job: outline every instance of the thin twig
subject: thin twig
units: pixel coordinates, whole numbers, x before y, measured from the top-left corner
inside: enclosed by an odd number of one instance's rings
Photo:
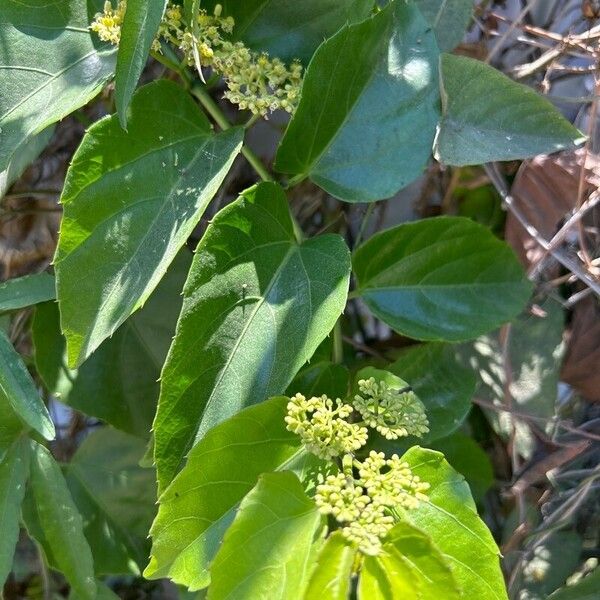
[[[485,171],[498,192],[501,196],[504,204],[522,226],[538,245],[549,252],[555,259],[568,269],[579,279],[594,291],[598,295],[600,295],[600,283],[591,276],[589,272],[585,270],[583,266],[559,249],[551,249],[549,243],[539,232],[534,226],[530,224],[517,206],[513,198],[508,191],[507,185],[494,164],[490,163],[484,165]]]

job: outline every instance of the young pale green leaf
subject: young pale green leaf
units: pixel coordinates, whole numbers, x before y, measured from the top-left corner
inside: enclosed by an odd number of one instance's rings
[[[395,362],[387,367],[388,370],[408,381],[426,408],[430,432],[421,439],[425,443],[448,435],[459,427],[466,417],[471,407],[471,401],[476,385],[476,380],[472,371],[461,364],[456,358],[452,347],[444,344],[433,343],[414,346],[404,351]]]
[[[288,471],[261,475],[257,484],[248,494],[241,503],[235,519],[225,535],[222,546],[215,557],[211,571],[211,584],[208,591],[208,600],[224,600],[234,598],[270,598],[293,599],[302,598],[308,579],[311,567],[312,547],[321,522],[321,516],[315,504],[305,493],[296,475]]]
[[[25,170],[40,154],[48,144],[54,132],[54,126],[50,126],[39,133],[23,140],[13,151],[8,163],[3,170],[0,170],[0,199],[4,196],[11,186],[22,174]]]
[[[373,0],[305,0],[301,3],[294,0],[223,0],[202,0],[201,7],[212,13],[216,4],[221,4],[223,8],[221,15],[234,18],[233,39],[242,41],[249,47],[260,52],[264,52],[288,62],[296,58],[307,64],[314,52],[323,41],[335,33],[348,22],[357,22],[369,16],[373,7]]]
[[[175,337],[162,374],[160,400],[154,425],[155,441],[155,458],[161,490],[173,479],[186,452],[213,426],[247,406],[284,392],[294,376],[333,327],[346,302],[350,270],[349,251],[342,238],[336,235],[317,236],[300,244],[295,241],[292,223],[284,191],[276,184],[264,183],[248,191],[217,214],[199,244],[184,291],[184,302]]]
[[[83,519],[84,533],[91,546],[96,574],[139,574],[145,565],[149,551],[147,536],[155,511],[155,475],[154,470],[140,467],[139,462],[145,451],[145,443],[140,439],[106,427],[98,430],[85,439],[66,468],[65,476],[70,493]]]
[[[418,507],[405,512],[404,519],[422,531],[431,538],[450,564],[454,577],[460,588],[472,598],[495,600],[507,600],[506,590],[499,564],[499,552],[490,532],[478,515],[467,484],[462,476],[452,469],[441,453],[415,446],[403,455],[403,460],[407,462],[415,474],[432,486],[428,491],[429,501],[420,503]]]
[[[99,0],[56,0],[52,2],[22,2],[18,0],[3,0],[0,27],[0,90],[0,173],[8,167],[14,154],[27,138],[41,131],[85,104],[97,94],[112,74],[115,62],[115,50],[107,44],[100,44],[89,30],[90,18],[103,2]]]
[[[224,533],[234,518],[237,505],[252,488],[262,473],[284,469],[302,454],[299,437],[286,430],[285,421],[287,398],[277,397],[246,409],[209,431],[190,452],[186,465],[159,499],[159,512],[151,530],[153,542],[150,562],[144,573],[145,577],[155,579],[167,577],[191,590],[197,590],[207,586],[209,582],[208,569],[219,547]]]
[[[343,398],[348,394],[349,374],[348,369],[342,365],[324,361],[323,362],[311,363],[301,370],[288,387],[287,393],[291,396],[300,393],[307,397],[327,395],[331,398]]]
[[[356,554],[356,549],[349,545],[340,532],[334,532],[326,541],[318,556],[316,566],[311,576],[308,587],[304,596],[305,600],[347,600],[350,590],[352,570]]]
[[[470,339],[493,329],[517,315],[523,308],[530,295],[532,287],[514,253],[506,243],[497,239],[488,229],[466,218],[454,217],[439,217],[401,225],[375,235],[356,251],[353,258],[354,271],[358,281],[357,293],[378,318],[403,335],[421,340],[456,341]]]
[[[415,581],[411,581],[410,577],[411,573],[407,566],[401,561],[395,561],[387,555],[381,559],[371,556],[366,556],[361,569],[357,592],[359,600],[420,600],[419,591],[415,586]]]
[[[14,551],[19,537],[19,523],[22,503],[25,493],[26,482],[29,474],[29,442],[24,438],[20,438],[10,448],[0,462],[0,529],[1,533],[0,538],[0,590],[12,568]]]
[[[371,201],[389,197],[421,175],[429,158],[439,116],[438,52],[433,32],[415,6],[402,0],[396,0],[373,17],[361,23],[346,27],[319,47],[306,73],[300,104],[288,127],[277,154],[276,168],[284,173],[306,175],[328,192],[341,199],[352,202]]]
[[[13,411],[23,423],[34,429],[47,440],[54,439],[55,429],[49,414],[24,363],[4,333],[0,330],[0,402],[5,405],[9,405]]]
[[[417,6],[434,29],[439,48],[444,52],[453,50],[461,41],[470,21],[473,10],[473,4],[472,0],[416,0]]]
[[[111,338],[104,341],[95,353],[76,371],[66,368],[65,341],[60,331],[57,305],[48,303],[37,307],[32,327],[36,366],[48,390],[60,396],[61,401],[86,414],[102,419],[116,428],[145,439],[149,436],[159,394],[158,378],[175,330],[176,320],[182,301],[181,293],[191,261],[191,253],[184,249],[177,256],[144,307],[125,321]]]
[[[214,135],[207,119],[184,90],[171,81],[160,80],[140,88],[134,96],[129,113],[127,133],[122,130],[116,115],[101,120],[89,129],[73,159],[61,198],[64,214],[55,261],[62,329],[67,339],[69,366],[78,366],[136,310],[143,305],[190,234],[221,183],[241,146],[242,131],[236,128]]]
[[[419,600],[458,600],[463,597],[454,576],[448,560],[427,534],[402,520],[389,533],[381,555],[374,557],[367,557],[365,563],[378,562],[379,569],[366,569],[365,577],[369,580],[375,572],[383,581],[378,582],[382,598],[415,598]],[[360,594],[361,599],[370,597]],[[385,593],[388,588],[392,595]]]
[[[487,162],[515,160],[572,148],[584,140],[582,134],[566,120],[550,102],[528,87],[514,82],[494,68],[474,59],[455,55],[443,54],[441,60],[442,92],[443,115],[435,147],[436,159],[443,163],[456,166],[473,165]]]
[[[91,550],[83,532],[83,522],[70,494],[60,468],[48,450],[35,442],[31,441],[31,457],[29,487],[24,506],[24,520],[29,533],[41,546],[50,565],[62,572],[80,600],[96,600],[97,589],[94,578],[94,568]]]
[[[25,308],[36,304],[54,299],[56,294],[54,277],[47,273],[43,272],[38,274],[28,275],[21,277],[8,280],[0,285],[0,312]]]
[[[151,46],[157,32],[166,4],[168,0],[127,0],[127,6],[121,30],[121,35],[118,50],[115,79],[115,99],[117,110],[121,124],[125,129],[127,122],[127,110],[141,74],[146,63]]]

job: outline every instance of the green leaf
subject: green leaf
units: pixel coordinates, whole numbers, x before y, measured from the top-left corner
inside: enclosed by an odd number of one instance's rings
[[[572,148],[584,140],[584,136],[564,118],[550,102],[528,87],[514,82],[491,66],[467,57],[443,54],[441,60],[443,117],[436,142],[435,153],[437,159],[446,164],[457,166],[481,164],[486,162],[515,160]]]
[[[438,217],[398,226],[375,235],[356,251],[353,258],[354,271],[358,281],[357,293],[377,317],[401,334],[417,339],[436,341],[457,341],[470,339],[493,329],[517,315],[523,308],[529,297],[532,287],[511,248],[484,227],[464,218],[456,217]]]
[[[0,529],[1,533],[0,538],[0,590],[12,568],[14,551],[19,537],[19,523],[22,503],[25,493],[26,482],[29,474],[29,443],[24,437],[14,443],[0,462]]]
[[[574,531],[555,531],[541,543],[536,544],[532,553],[530,545],[529,551],[524,554],[522,567],[519,571],[521,579],[518,583],[519,592],[528,599],[535,600],[548,600],[550,594],[564,584],[581,562],[581,557],[583,546],[583,538]],[[597,587],[596,592],[600,591]]]
[[[340,235],[325,235],[316,237],[299,244],[295,241],[292,223],[284,191],[276,184],[264,183],[244,193],[242,197],[219,212],[208,228],[198,247],[184,291],[184,302],[175,337],[162,374],[161,393],[155,424],[155,458],[161,490],[173,478],[186,452],[213,426],[245,407],[284,392],[294,376],[333,327],[346,302],[350,269],[348,249]]]
[[[110,428],[101,428],[85,439],[66,468],[65,477],[73,499],[83,519],[84,533],[91,546],[96,574],[115,574],[119,573],[139,575],[145,564],[150,549],[147,536],[155,511],[155,474],[153,470],[141,468],[139,462],[145,451],[145,443],[137,438]]]
[[[397,0],[363,23],[347,26],[319,47],[306,73],[300,103],[280,145],[276,160],[276,168],[284,173],[305,175],[332,195],[350,202],[371,201],[389,197],[421,175],[429,159],[436,128],[439,119],[438,52],[433,32],[416,7],[401,0]]]
[[[574,584],[560,589],[549,596],[549,600],[596,600],[598,596],[598,591],[600,588],[600,568],[596,568],[593,572]]]
[[[4,405],[8,404],[23,423],[34,429],[46,439],[50,440],[55,438],[55,429],[49,414],[24,363],[4,333],[0,330],[0,402]],[[8,416],[9,422],[14,421]]]
[[[345,600],[349,597],[352,570],[357,550],[351,546],[339,532],[333,532],[328,538],[318,556],[317,562],[304,597],[307,600],[317,599],[324,600]]]
[[[118,50],[115,79],[115,101],[120,122],[125,129],[127,122],[127,109],[147,60],[149,52],[158,29],[166,4],[167,0],[127,0],[127,6],[121,30],[121,35]]]
[[[473,4],[472,0],[416,0],[416,4],[424,16],[434,29],[439,48],[443,51],[451,51],[462,41],[465,31],[469,24],[473,10]]]
[[[518,413],[547,420],[547,431],[549,435],[553,429],[553,419],[557,413],[558,390],[564,345],[563,339],[564,315],[562,306],[551,298],[539,303],[538,311],[534,314],[528,312],[521,315],[507,326],[506,330],[481,337],[457,350],[461,361],[478,376],[478,385],[475,396],[493,405],[504,406],[511,403]],[[523,456],[530,458],[537,445],[536,437],[524,419],[514,419],[509,411],[484,410],[494,429],[504,438],[514,437],[513,442],[517,450]]]
[[[348,392],[349,374],[348,370],[345,366],[327,361],[311,363],[301,370],[293,380],[288,387],[288,395],[302,394],[308,398],[325,394],[331,398],[344,398]]]
[[[62,572],[80,600],[96,600],[96,590],[92,554],[84,535],[82,519],[70,494],[60,468],[47,449],[31,440],[31,471],[28,491],[24,506],[24,520],[30,534],[42,547],[50,565]]]
[[[11,186],[22,174],[25,170],[39,155],[44,149],[49,142],[54,132],[54,126],[50,126],[39,133],[23,140],[14,150],[4,170],[0,170],[0,199],[4,196]]]
[[[88,30],[91,17],[100,6],[101,1],[57,0],[50,2],[34,0],[25,3],[19,0],[3,0],[0,27],[0,66],[0,90],[0,173],[8,167],[15,152],[20,149],[25,139],[40,132],[49,125],[61,119],[85,104],[98,93],[104,84],[112,75],[115,62],[115,50],[107,44],[100,44]]]
[[[70,367],[80,364],[136,310],[143,305],[196,225],[229,169],[241,146],[242,131],[236,127],[215,136],[207,119],[184,90],[170,81],[160,80],[140,88],[135,94],[130,108],[127,133],[121,129],[116,115],[101,120],[89,129],[73,159],[61,198],[64,214],[55,262],[62,329],[66,336]]]
[[[395,362],[386,368],[409,382],[426,409],[430,432],[423,437],[423,443],[447,436],[458,428],[466,417],[471,407],[471,401],[476,385],[476,379],[471,370],[463,366],[456,358],[453,348],[445,344],[431,343],[411,347],[404,351]]]
[[[230,598],[301,598],[310,572],[311,549],[321,521],[321,516],[314,502],[306,496],[297,477],[291,472],[262,474],[257,484],[242,501],[235,519],[225,536],[211,569],[211,584],[208,591],[208,600],[224,600]]]
[[[0,284],[0,312],[25,308],[36,304],[54,299],[56,294],[55,289],[55,280],[53,276],[47,273],[43,272],[38,274],[28,275],[12,279]]]
[[[104,341],[96,352],[76,371],[66,368],[65,341],[60,332],[57,304],[44,304],[37,307],[32,327],[36,367],[48,390],[58,395],[61,401],[86,414],[103,420],[120,430],[146,439],[150,431],[158,397],[160,372],[175,330],[177,315],[182,303],[181,292],[191,261],[191,253],[183,249],[176,258],[144,307],[129,318],[110,339]]]
[[[376,557],[367,557],[365,561],[377,561],[388,580],[392,598],[399,598],[414,597],[420,600],[458,600],[462,596],[447,559],[435,545],[428,535],[405,522],[399,522],[389,533],[382,553]]]
[[[249,47],[260,52],[265,52],[286,62],[297,58],[306,64],[320,44],[335,33],[348,22],[357,22],[369,16],[373,7],[373,0],[305,0],[301,2],[293,0],[210,0],[201,2],[201,7],[211,14],[216,4],[223,5],[223,16],[232,16],[235,21],[233,39],[242,41]]]
[[[233,520],[237,505],[256,483],[260,475],[265,472],[285,469],[302,452],[299,437],[286,430],[284,419],[288,398],[278,397],[244,410],[211,430],[191,451],[186,465],[160,498],[158,515],[151,529],[153,543],[150,563],[144,573],[145,578],[156,579],[167,577],[193,591],[207,586],[209,582],[208,569],[219,547],[223,534]]]
[[[415,474],[431,485],[428,493],[429,501],[420,503],[418,507],[404,512],[404,519],[422,531],[433,540],[451,566],[454,577],[460,588],[472,598],[507,600],[506,588],[499,564],[499,552],[490,532],[478,515],[468,486],[463,477],[451,468],[441,453],[415,446],[403,455],[403,460],[407,462]]]
[[[432,445],[432,449],[442,452],[449,464],[466,478],[475,501],[481,500],[494,481],[493,468],[489,457],[474,439],[460,432],[455,432],[451,436],[436,440]]]

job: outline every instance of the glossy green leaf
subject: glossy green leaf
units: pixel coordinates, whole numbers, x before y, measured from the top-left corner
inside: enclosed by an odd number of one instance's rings
[[[306,73],[300,103],[281,143],[276,160],[276,168],[284,173],[305,175],[332,195],[350,202],[371,201],[389,197],[421,175],[429,159],[439,115],[438,64],[438,52],[433,32],[416,7],[401,0],[397,0],[365,22],[346,27],[319,47]]]
[[[222,15],[234,17],[235,23],[233,39],[242,41],[249,47],[260,52],[266,52],[285,61],[298,59],[307,64],[319,45],[348,22],[357,22],[369,16],[373,7],[373,0],[306,0],[302,2],[294,0],[209,0],[199,4],[210,13],[216,4],[221,4],[223,8]]]
[[[290,384],[287,393],[291,396],[295,394],[300,393],[307,397],[326,395],[332,398],[343,398],[348,394],[349,374],[348,370],[345,366],[327,361],[310,363],[300,371]]]
[[[45,438],[49,440],[54,439],[55,433],[54,425],[29,373],[22,360],[4,333],[0,330],[0,402],[4,405],[8,404],[23,423],[34,429]]]
[[[121,124],[125,129],[127,124],[127,109],[147,60],[150,49],[158,29],[166,4],[167,0],[127,0],[127,7],[121,29],[121,35],[118,50],[115,79],[115,99],[117,110]]]
[[[62,330],[66,334],[70,367],[80,364],[136,310],[143,305],[198,222],[204,210],[216,192],[241,146],[242,132],[235,128],[216,135],[211,130],[209,122],[187,93],[173,82],[160,80],[140,88],[135,94],[130,108],[127,133],[122,130],[116,115],[101,120],[89,129],[74,157],[68,172],[61,200],[65,208],[55,261]]]
[[[523,308],[529,297],[532,287],[511,248],[504,242],[497,239],[488,229],[467,219],[458,217],[438,217],[398,226],[375,235],[356,251],[353,258],[354,271],[358,281],[357,293],[378,318],[403,335],[417,339],[428,340],[457,341],[474,338],[493,329],[517,315]]]
[[[12,568],[14,551],[19,537],[19,523],[22,503],[25,493],[26,482],[29,474],[29,443],[24,437],[14,443],[0,462],[0,529],[1,533],[0,538],[0,590]]]
[[[139,573],[144,568],[149,552],[148,532],[155,513],[155,501],[156,487],[154,470],[139,467],[139,462],[145,451],[145,443],[140,439],[109,428],[100,428],[85,439],[66,468],[65,477],[73,499],[83,519],[84,533],[92,549],[96,574]]]
[[[469,597],[493,600],[507,600],[506,588],[499,564],[499,551],[490,532],[478,515],[468,486],[463,477],[451,468],[441,453],[415,446],[403,455],[403,459],[409,464],[415,474],[432,486],[428,491],[429,501],[420,503],[418,507],[405,512],[404,519],[422,531],[431,538],[450,564],[455,579],[460,587]]]
[[[284,191],[277,184],[264,183],[244,193],[242,197],[219,212],[208,228],[198,247],[184,291],[184,302],[175,337],[162,374],[161,393],[155,424],[155,457],[161,489],[173,478],[186,452],[213,426],[245,407],[284,392],[293,377],[333,327],[346,302],[350,269],[348,249],[340,235],[317,236],[298,245],[296,241]]]
[[[349,598],[352,570],[357,550],[351,546],[339,532],[334,532],[329,537],[319,553],[316,565],[304,596],[305,600],[345,600]]]
[[[481,164],[486,162],[515,160],[572,148],[584,140],[582,134],[568,122],[550,102],[528,87],[514,82],[494,68],[474,59],[443,53],[441,61],[443,114],[435,150],[436,158],[443,163],[457,166]]]
[[[416,0],[417,6],[434,29],[439,48],[443,51],[451,51],[460,43],[469,24],[473,10],[473,4],[472,0]]]
[[[481,500],[494,481],[494,474],[492,464],[487,454],[474,439],[460,432],[456,432],[449,436],[438,440],[431,444],[432,449],[442,452],[449,464],[467,480],[473,497],[477,501]]]
[[[372,597],[364,594],[362,578],[367,578],[366,589],[373,586],[377,591],[372,598],[398,599],[413,598],[420,600],[457,600],[462,597],[458,586],[446,557],[435,545],[428,535],[416,528],[404,522],[399,522],[389,533],[382,553],[375,557],[366,557],[359,587],[361,600]],[[380,580],[376,583],[368,580],[375,575]],[[370,563],[378,563],[376,568]]]
[[[97,94],[112,74],[115,62],[115,50],[107,44],[101,44],[88,29],[93,14],[103,3],[99,0],[32,0],[25,2],[18,0],[3,0],[0,27],[0,91],[0,173],[7,168],[15,152],[19,150],[25,140],[84,105]]]
[[[10,279],[5,282],[0,284],[0,312],[25,308],[36,304],[54,299],[56,294],[55,289],[55,280],[53,276],[47,273],[43,272],[38,274],[26,275],[18,278]]]
[[[549,596],[549,600],[597,600],[598,592],[600,589],[600,568],[596,568],[592,573],[586,576],[570,586],[564,587]]]
[[[31,440],[31,459],[29,487],[24,506],[24,518],[28,531],[41,546],[50,565],[62,572],[76,594],[79,600],[96,600],[97,591],[94,576],[92,553],[83,532],[83,522],[70,494],[60,468],[48,450]]]
[[[301,598],[309,576],[312,545],[321,521],[321,516],[314,502],[306,496],[297,477],[291,472],[266,473],[259,478],[257,484],[242,501],[234,521],[224,537],[223,543],[215,557],[211,571],[211,584],[208,591],[208,600],[222,600],[234,598]]]
[[[40,154],[49,142],[54,132],[54,126],[50,126],[41,132],[26,139],[14,149],[10,158],[4,170],[0,170],[0,199],[4,196],[11,186],[22,174],[25,170]]]
[[[237,505],[256,483],[261,473],[286,469],[302,452],[298,436],[286,430],[284,419],[288,398],[278,397],[246,409],[209,431],[190,452],[186,465],[159,499],[159,512],[151,530],[153,543],[150,563],[143,574],[146,578],[157,579],[166,577],[193,590],[197,590],[207,586],[209,582],[208,569],[219,547],[224,533],[234,518]]]
[[[57,395],[61,401],[86,414],[103,420],[121,430],[146,439],[149,435],[158,399],[160,372],[175,330],[176,320],[182,301],[181,293],[191,262],[191,252],[182,249],[144,307],[129,318],[110,339],[104,341],[96,352],[76,371],[66,368],[65,341],[60,331],[57,305],[48,303],[37,307],[32,327],[36,367],[48,390]]]
[[[466,417],[471,407],[471,401],[476,385],[476,380],[472,371],[464,366],[456,359],[453,348],[444,344],[430,343],[411,347],[404,351],[395,362],[386,368],[409,382],[426,409],[430,432],[422,438],[424,443],[449,435],[459,427]]]

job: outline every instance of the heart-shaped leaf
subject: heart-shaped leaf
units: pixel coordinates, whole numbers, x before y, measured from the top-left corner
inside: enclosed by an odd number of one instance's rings
[[[62,329],[67,339],[69,366],[78,366],[136,310],[143,305],[190,234],[221,183],[241,146],[242,132],[236,128],[214,135],[207,119],[184,90],[170,81],[160,80],[138,89],[131,104],[127,132],[122,130],[116,115],[99,121],[89,129],[73,159],[61,198],[64,214],[55,261]]]
[[[433,32],[416,7],[401,0],[396,0],[367,21],[346,27],[319,47],[306,72],[300,103],[280,145],[276,160],[276,168],[285,173],[308,176],[329,193],[343,200],[354,202],[371,201],[389,197],[421,175],[429,158],[439,116],[438,51]]]
[[[457,166],[481,164],[486,162],[515,160],[572,148],[584,140],[584,136],[564,118],[552,104],[529,87],[514,82],[496,69],[477,60],[461,56],[443,54],[441,61],[443,117],[436,143],[435,153],[438,160],[444,163]]]
[[[198,247],[184,291],[184,302],[175,337],[162,374],[160,400],[154,425],[155,439],[155,457],[161,490],[173,478],[186,452],[213,426],[245,407],[284,392],[291,380],[333,327],[344,307],[347,296],[350,268],[348,248],[341,237],[336,235],[318,236],[300,244],[296,242],[284,191],[277,184],[264,183],[252,189],[217,214]]]
[[[401,225],[374,235],[355,252],[353,259],[354,271],[358,280],[357,292],[377,317],[404,336],[425,340],[459,341],[472,338],[491,330],[514,317],[522,310],[531,292],[531,286],[514,253],[507,244],[497,238],[487,229],[466,218],[454,217],[439,217]]]
[[[3,0],[0,27],[0,91],[0,173],[9,166],[13,153],[30,137],[84,105],[99,92],[104,84],[112,75],[115,63],[115,49],[107,44],[100,44],[89,30],[90,17],[102,4],[101,0],[57,0],[53,2],[23,2],[19,0]]]

